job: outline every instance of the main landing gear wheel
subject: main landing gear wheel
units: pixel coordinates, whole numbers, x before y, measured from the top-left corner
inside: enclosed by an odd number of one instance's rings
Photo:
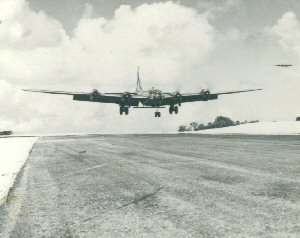
[[[161,112],[155,112],[155,117],[161,117]]]
[[[127,107],[120,107],[120,115],[123,115],[124,112],[126,116],[127,115],[129,114],[129,108]]]
[[[129,108],[127,107],[125,107],[125,115],[128,115],[129,113]]]
[[[174,111],[176,115],[177,113],[178,115],[178,106],[170,106],[169,111],[169,112],[171,115]]]
[[[178,106],[175,106],[174,109],[175,114],[178,114]]]

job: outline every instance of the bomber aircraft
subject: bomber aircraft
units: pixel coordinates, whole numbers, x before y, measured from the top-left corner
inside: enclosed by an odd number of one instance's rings
[[[290,64],[279,64],[274,66],[283,67],[289,67],[293,65]]]
[[[178,91],[172,92],[163,92],[158,89],[152,88],[149,90],[143,90],[142,88],[138,69],[137,74],[137,84],[135,92],[127,92],[127,91],[119,93],[105,93],[99,92],[96,88],[89,93],[79,92],[55,91],[48,90],[22,89],[25,91],[42,93],[55,94],[69,95],[73,96],[73,100],[82,101],[96,102],[101,103],[109,103],[118,104],[120,109],[119,111],[121,116],[122,114],[129,115],[129,107],[138,108],[153,108],[157,109],[155,113],[155,117],[161,117],[161,114],[158,109],[162,108],[169,107],[169,113],[172,114],[173,113],[178,114],[178,107],[183,103],[201,101],[206,101],[213,100],[217,99],[219,95],[233,94],[238,93],[262,90],[263,89],[254,89],[238,91],[233,91],[216,93],[212,93],[208,90],[204,90],[204,89],[199,92],[193,93],[182,93],[182,94]]]

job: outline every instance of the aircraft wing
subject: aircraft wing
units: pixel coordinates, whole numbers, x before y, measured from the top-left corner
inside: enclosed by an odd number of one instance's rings
[[[42,93],[53,94],[71,95],[85,94],[89,94],[88,93],[78,92],[73,92],[59,91],[43,90],[27,89],[23,89],[23,91],[34,92]]]
[[[246,92],[257,91],[262,90],[263,89],[250,89],[248,90],[233,91],[225,92],[213,93],[217,95],[218,95],[233,94]]]
[[[125,93],[100,93],[96,90],[94,90],[90,93],[84,92],[75,92],[59,91],[45,90],[27,89],[23,89],[23,91],[32,92],[51,94],[69,95],[73,96],[73,100],[82,101],[86,101],[102,103],[114,103],[118,104],[123,103],[125,99],[127,103],[132,106],[138,106],[139,102],[144,99],[146,98],[135,93],[123,92]]]
[[[249,89],[251,90],[246,90],[232,91],[215,93],[211,93],[208,91],[202,91],[199,93],[188,93],[176,95],[169,95],[165,96],[165,103],[167,104],[171,104],[175,103],[175,104],[180,102],[182,103],[189,102],[204,101],[213,100],[217,99],[219,95],[233,94],[240,93],[255,91],[261,90],[263,89]]]

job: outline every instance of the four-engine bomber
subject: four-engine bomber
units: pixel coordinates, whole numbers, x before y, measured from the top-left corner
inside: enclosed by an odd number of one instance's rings
[[[108,93],[104,93],[100,92],[96,89],[89,93],[57,91],[45,90],[25,89],[22,90],[26,91],[53,94],[73,95],[73,100],[81,101],[85,101],[103,103],[111,103],[118,104],[120,111],[120,115],[129,115],[129,107],[138,108],[153,108],[157,109],[155,113],[155,117],[159,117],[162,115],[158,110],[167,106],[169,107],[169,114],[174,114],[172,113],[178,114],[179,108],[183,103],[201,101],[206,101],[213,100],[217,99],[219,95],[230,94],[262,90],[263,89],[255,89],[235,91],[216,93],[212,93],[208,90],[202,90],[197,93],[180,93],[179,91],[173,92],[164,92],[158,89],[152,88],[149,90],[143,90],[142,88],[138,69],[137,74],[137,84],[135,92]]]

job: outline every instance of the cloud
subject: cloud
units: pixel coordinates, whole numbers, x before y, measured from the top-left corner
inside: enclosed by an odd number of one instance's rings
[[[63,34],[63,30],[61,24],[57,21],[48,17],[43,11],[37,13],[31,10],[26,2],[22,0],[5,0],[0,3],[1,10],[0,17],[2,23],[0,29],[0,49],[16,49],[20,48],[25,49],[41,47],[49,47],[57,45],[62,40]]]
[[[217,16],[215,15],[223,14],[227,12],[229,12],[235,9],[240,7],[242,5],[242,1],[240,0],[226,0],[216,1],[206,0],[202,0],[197,2],[197,8],[201,11],[205,12],[210,15],[210,17],[214,19]]]
[[[295,117],[299,115],[300,99],[300,68],[299,64],[300,60],[300,25],[298,20],[294,12],[285,12],[275,25],[268,29],[269,33],[275,38],[278,44],[286,55],[292,55],[288,61],[280,62],[283,63],[294,64],[289,70],[283,70],[281,76],[284,82],[278,83],[278,82],[273,85],[274,91],[278,97],[274,100],[274,104],[280,105],[282,111],[287,112]],[[283,60],[284,60],[288,57],[284,57]]]
[[[85,9],[83,13],[82,18],[92,18],[94,9],[93,5],[92,5],[88,3],[85,4]]]
[[[81,18],[71,35],[67,34],[62,24],[42,11],[38,12],[33,11],[25,0],[1,0],[0,5],[0,86],[0,128],[11,129],[21,132],[99,132],[107,133],[165,132],[177,129],[178,125],[193,121],[206,122],[218,115],[228,116],[238,120],[284,120],[297,117],[300,99],[299,70],[297,64],[286,70],[272,66],[284,60],[298,62],[300,58],[299,23],[294,12],[287,12],[267,30],[259,28],[253,31],[246,28],[242,30],[230,26],[217,31],[211,19],[222,16],[221,11],[233,12],[239,7],[240,1],[224,1],[220,4],[210,6],[202,14],[194,9],[172,2],[162,2],[150,4],[143,4],[135,8],[123,4],[116,10],[112,19],[96,16],[91,5],[87,3]],[[118,105],[109,105],[94,103],[72,101],[72,97],[37,94],[22,92],[21,88],[32,88],[89,92],[96,87],[100,92],[113,91],[133,91],[135,86],[137,65],[139,66],[143,87],[148,88],[155,86],[167,91],[196,92],[207,86],[214,91],[263,87],[263,92],[220,97],[219,100],[204,103],[184,104],[178,116],[170,115],[164,110],[161,118],[155,118],[152,110],[131,110],[129,116],[119,116]]]
[[[101,91],[112,90],[125,91],[134,90],[136,69],[139,64],[144,87],[158,85],[170,90],[181,88],[200,88],[201,82],[194,82],[195,76],[186,77],[193,68],[201,63],[214,47],[215,30],[209,22],[206,14],[200,14],[195,10],[172,2],[144,4],[134,8],[124,5],[116,9],[113,19],[106,19],[101,17],[93,18],[93,7],[88,5],[71,36],[67,35],[61,23],[52,18],[42,11],[36,12],[31,9],[26,1],[20,0],[1,1],[2,12],[0,16],[3,22],[0,26],[0,79],[6,86],[0,89],[1,101],[9,111],[1,107],[0,112],[10,119],[10,126],[20,131],[42,131],[46,132],[69,131],[130,132],[161,131],[163,127],[168,129],[176,127],[179,122],[166,115],[161,121],[154,120],[153,112],[132,112],[127,118],[118,116],[118,105],[102,105],[90,103],[73,102],[70,98],[62,96],[40,95],[21,92],[21,87],[87,91],[97,88]],[[144,123],[151,117],[151,123]],[[12,101],[6,101],[8,97]]]
[[[283,15],[277,22],[270,30],[270,32],[277,36],[279,40],[278,42],[280,45],[284,50],[295,51],[300,55],[300,26],[297,18],[294,12],[287,12],[283,14]]]
[[[9,20],[15,18],[19,13],[23,11],[27,4],[25,1],[26,0],[2,0],[0,3],[1,12],[0,13],[0,19],[3,21]]]

